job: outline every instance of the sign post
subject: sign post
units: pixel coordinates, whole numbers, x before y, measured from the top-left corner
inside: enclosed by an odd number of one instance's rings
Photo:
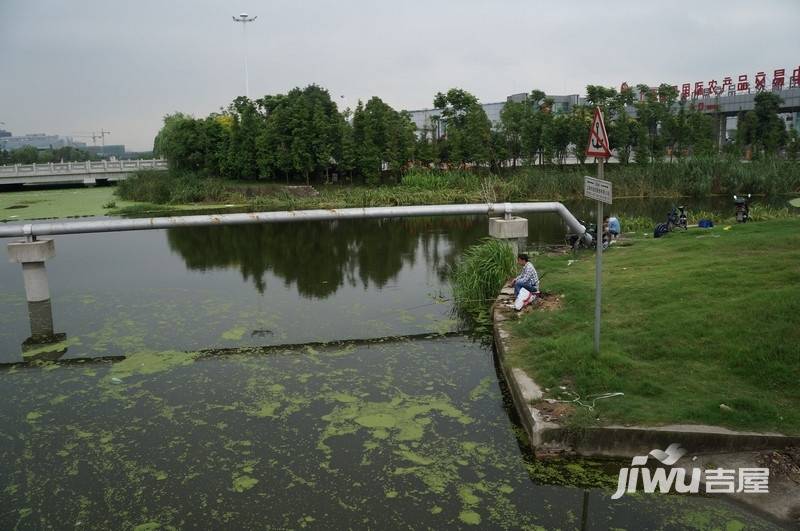
[[[596,279],[594,347],[595,354],[599,354],[600,348],[601,300],[603,233],[603,203],[612,204],[612,182],[603,180],[604,160],[611,156],[608,138],[601,111],[598,106],[595,110],[594,120],[591,127],[588,146],[586,152],[587,156],[594,156],[598,162],[597,178],[585,177],[585,196],[597,200],[597,231],[594,236],[596,240]]]

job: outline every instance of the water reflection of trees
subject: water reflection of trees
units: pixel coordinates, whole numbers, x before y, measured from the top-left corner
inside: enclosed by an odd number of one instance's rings
[[[238,268],[245,280],[252,280],[257,290],[262,293],[266,290],[265,274],[269,272],[284,280],[287,285],[296,284],[299,294],[309,297],[325,298],[346,284],[382,287],[395,278],[404,266],[413,266],[420,258],[443,279],[448,266],[463,249],[486,232],[485,219],[461,218],[428,218],[389,220],[315,222],[235,226],[176,228],[167,231],[168,245],[179,254],[190,269],[204,271],[214,269]]]

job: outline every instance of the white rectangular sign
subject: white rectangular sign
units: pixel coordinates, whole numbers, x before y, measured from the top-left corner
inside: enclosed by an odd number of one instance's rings
[[[612,182],[586,176],[585,177],[585,197],[597,200],[607,204],[612,204]]]

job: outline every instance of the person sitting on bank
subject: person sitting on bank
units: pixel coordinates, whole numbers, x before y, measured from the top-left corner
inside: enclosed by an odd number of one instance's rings
[[[539,292],[539,279],[538,274],[532,263],[530,262],[527,254],[523,253],[518,253],[517,260],[518,265],[522,266],[522,271],[512,282],[512,286],[514,290],[514,298],[518,296],[520,290],[524,288],[533,294]]]

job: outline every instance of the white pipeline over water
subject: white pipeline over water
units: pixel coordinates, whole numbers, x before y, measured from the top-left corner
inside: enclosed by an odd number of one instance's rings
[[[24,224],[9,224],[0,226],[0,238],[11,237],[24,237],[33,239],[38,236],[65,234],[109,232],[161,229],[179,227],[274,223],[344,219],[391,218],[468,215],[510,216],[521,213],[555,213],[561,216],[570,230],[577,234],[586,234],[586,229],[561,202],[526,202],[522,203],[499,203],[381,207],[303,210],[229,214],[98,220],[59,221]]]

